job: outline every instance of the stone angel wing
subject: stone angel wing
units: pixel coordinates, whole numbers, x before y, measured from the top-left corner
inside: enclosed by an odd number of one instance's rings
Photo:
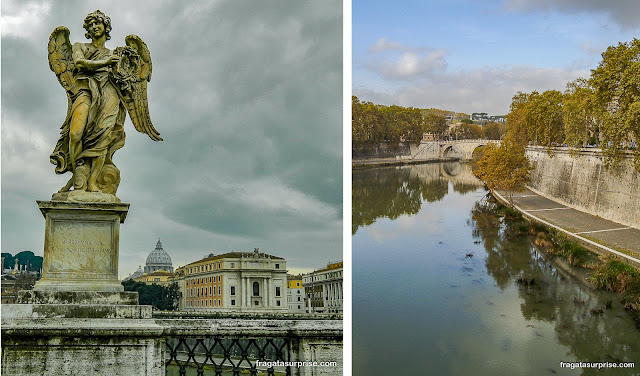
[[[72,55],[72,47],[69,40],[69,29],[63,26],[59,26],[54,30],[50,36],[48,46],[48,57],[50,69],[54,72],[63,88],[69,92],[72,91],[75,81],[73,74],[74,66]]]
[[[67,27],[59,26],[50,35],[48,46],[48,57],[50,69],[55,73],[58,80],[67,93],[68,103],[67,116],[61,127],[61,135],[69,134],[69,120],[71,115],[72,103],[72,96],[76,94],[78,89],[74,75],[75,66],[73,61],[71,44],[69,40],[69,31]],[[59,145],[55,149],[59,151],[51,155],[51,159],[52,163],[57,165],[55,172],[61,174],[69,169],[68,148],[68,142],[64,143],[59,141]]]
[[[125,38],[126,47],[118,47],[114,50],[114,54],[120,57],[120,61],[116,65],[112,71],[112,75],[122,101],[127,109],[133,124],[136,130],[147,135],[154,141],[163,141],[159,133],[154,127],[150,119],[147,96],[147,82],[149,82],[151,77],[152,65],[150,54],[146,45],[137,35],[130,35]]]

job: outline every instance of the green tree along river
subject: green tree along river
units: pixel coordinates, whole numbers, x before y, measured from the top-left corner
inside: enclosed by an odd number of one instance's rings
[[[353,375],[392,375],[640,375],[640,326],[618,302],[617,294],[591,290],[558,268],[533,243],[532,239],[522,231],[523,223],[499,217],[480,182],[474,178],[467,164],[446,163],[353,170]],[[602,369],[560,368],[560,362],[636,362],[635,369]]]

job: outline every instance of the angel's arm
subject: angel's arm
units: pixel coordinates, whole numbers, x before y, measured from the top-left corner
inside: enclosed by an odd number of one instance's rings
[[[112,54],[108,58],[100,60],[95,60],[85,59],[84,53],[80,43],[75,43],[72,47],[72,55],[75,66],[81,69],[92,71],[96,70],[103,67],[119,62],[119,57]]]

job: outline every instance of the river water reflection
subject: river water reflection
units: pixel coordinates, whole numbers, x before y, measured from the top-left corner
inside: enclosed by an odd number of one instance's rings
[[[494,215],[485,190],[472,174],[467,164],[449,163],[353,170],[353,375],[372,375],[621,375],[640,374],[640,329],[611,293],[590,290],[555,268],[527,237],[515,230],[522,224],[506,222]],[[560,368],[560,362],[637,362],[634,370],[601,370]],[[519,279],[536,281],[530,285],[519,283]]]

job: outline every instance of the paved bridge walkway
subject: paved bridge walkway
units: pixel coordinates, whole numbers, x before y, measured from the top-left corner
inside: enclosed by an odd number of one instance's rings
[[[551,226],[559,230],[581,242],[585,243],[603,253],[611,253],[626,259],[632,264],[640,268],[640,229],[630,227],[595,216],[572,208],[545,197],[527,188],[524,192],[513,193],[513,205],[527,217]],[[507,201],[507,194],[503,191],[498,191],[497,194],[502,201]]]

